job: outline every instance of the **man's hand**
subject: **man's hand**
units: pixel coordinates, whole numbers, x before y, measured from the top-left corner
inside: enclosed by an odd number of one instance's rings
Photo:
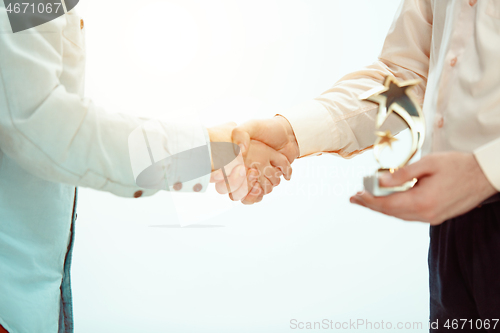
[[[223,194],[230,194],[230,198],[233,200],[238,201],[246,197],[246,196],[250,190],[247,178],[252,180],[255,184],[255,177],[247,177],[247,169],[244,164],[242,155],[240,152],[239,156],[223,168],[227,174],[227,184],[221,169],[213,171],[211,175],[210,182],[215,183],[215,187],[218,193]],[[236,125],[234,122],[229,122],[224,124],[208,128],[210,142],[232,142],[231,134]]]
[[[261,181],[255,185],[250,193],[242,202],[246,204],[252,204],[261,200],[263,194],[267,194],[272,188],[269,183],[276,187],[280,182],[273,182],[272,179],[279,179],[279,174],[283,172],[285,179],[290,180],[291,176],[291,168],[284,163],[286,161],[280,160],[281,164],[277,164],[270,161],[272,166],[278,167],[278,169],[269,168],[267,164],[262,164],[261,158],[267,158],[263,148],[258,141],[287,157],[289,163],[292,163],[299,155],[299,150],[297,142],[291,126],[287,120],[280,115],[271,119],[263,120],[253,120],[235,128],[232,133],[232,140],[241,147],[246,166],[249,168],[250,175],[247,181],[250,186],[253,181],[255,184],[255,178],[250,177],[257,177]],[[261,170],[255,170],[254,165],[259,165],[264,168],[265,172]],[[271,178],[268,178],[268,173],[271,173]],[[260,146],[260,151],[256,148]]]
[[[227,173],[227,183],[221,170],[213,171],[210,181],[215,183],[216,190],[221,194],[225,194],[229,193],[232,200],[237,201],[241,200],[245,204],[252,204],[261,201],[263,196],[271,192],[273,187],[279,185],[282,174],[288,180],[291,175],[291,169],[289,161],[285,156],[274,149],[258,141],[252,141],[247,144],[245,153],[241,154],[224,168]],[[211,142],[232,142],[231,133],[235,127],[235,123],[228,123],[208,129]]]
[[[487,179],[472,153],[448,152],[432,154],[423,158],[419,161],[400,169],[393,174],[386,173],[386,177],[380,178],[380,185],[386,187],[398,186],[415,178],[419,179],[417,183],[412,189],[405,192],[392,194],[385,197],[375,197],[365,191],[357,194],[349,199],[353,203],[358,204],[379,212],[406,220],[427,222],[433,225],[438,225],[446,220],[465,213],[476,207],[482,202],[497,192]]]
[[[257,140],[278,151],[287,157],[291,164],[299,155],[299,148],[292,128],[288,121],[283,117],[277,116],[273,118],[264,120],[253,120],[235,128],[232,133],[233,142],[241,146],[243,151],[243,155],[246,156],[251,140]]]

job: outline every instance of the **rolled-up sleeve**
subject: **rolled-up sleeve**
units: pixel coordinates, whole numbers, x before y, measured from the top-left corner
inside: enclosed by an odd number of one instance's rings
[[[90,100],[68,91],[59,78],[68,68],[63,68],[63,30],[66,20],[62,17],[23,32],[11,34],[5,7],[1,4],[0,9],[0,110],[0,149],[27,171],[43,179],[106,191],[125,197],[148,195],[155,193],[158,189],[144,189],[137,185],[132,166],[129,145],[129,135],[148,120],[122,114],[108,113]],[[157,122],[161,125],[146,130],[146,137],[154,137],[157,145],[163,147],[167,156],[183,151],[205,146],[209,149],[207,131],[202,125],[188,123],[178,124]],[[206,174],[188,186],[177,186],[179,190],[200,192],[207,188],[210,170]],[[186,162],[173,160],[167,167],[182,169],[177,163]]]
[[[413,91],[419,101],[423,103],[428,73],[429,63],[430,46],[432,35],[432,13],[430,1],[424,0],[404,0],[399,8],[394,21],[389,31],[379,58],[375,63],[360,70],[349,74],[340,79],[334,86],[313,100],[281,113],[290,123],[294,131],[299,147],[301,157],[321,153],[332,153],[347,158],[354,156],[371,147],[375,139],[375,120],[377,105],[373,103],[359,100],[359,95],[375,87],[380,86],[387,75],[391,75],[401,80],[420,79],[421,83]],[[391,114],[383,127],[389,129],[396,134],[405,128],[405,124],[395,114]]]

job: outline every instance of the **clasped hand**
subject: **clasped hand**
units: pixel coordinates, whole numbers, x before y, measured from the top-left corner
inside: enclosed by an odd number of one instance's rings
[[[224,194],[228,193],[231,199],[248,205],[262,201],[264,195],[269,194],[275,186],[279,186],[282,176],[287,180],[291,179],[292,169],[290,165],[299,154],[297,143],[291,127],[286,119],[279,117],[266,120],[252,120],[238,127],[233,123],[229,123],[209,129],[210,141],[215,142],[233,142],[240,146],[241,154],[225,168],[227,175],[227,185],[221,170],[216,171],[212,173],[211,180],[215,185],[217,192]]]

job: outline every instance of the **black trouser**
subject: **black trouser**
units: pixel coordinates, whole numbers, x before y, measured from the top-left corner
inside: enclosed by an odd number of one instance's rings
[[[437,327],[431,328],[431,332],[475,331],[475,332],[500,331],[500,201],[484,204],[468,213],[447,221],[440,225],[430,228],[429,270],[430,278],[430,318],[432,324],[438,321]]]

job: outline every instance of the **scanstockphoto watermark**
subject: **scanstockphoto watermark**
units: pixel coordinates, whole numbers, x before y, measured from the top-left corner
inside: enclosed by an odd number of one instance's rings
[[[399,329],[416,330],[431,327],[431,323],[425,323],[420,321],[412,322],[395,322],[380,320],[381,321],[376,321],[365,319],[352,319],[341,321],[329,319],[323,319],[320,321],[303,321],[295,319],[290,319],[289,328],[293,330],[371,330]]]
[[[328,319],[324,319],[320,321],[302,321],[295,319],[290,319],[290,329],[295,330],[374,330],[390,330],[394,329],[405,330],[426,330],[431,329],[436,330],[440,329],[453,331],[454,330],[496,330],[499,320],[498,318],[486,319],[469,319],[463,318],[459,319],[455,318],[454,319],[438,320],[427,322],[416,321],[412,322],[396,322],[380,320],[376,321],[365,319],[352,319],[341,321]]]

